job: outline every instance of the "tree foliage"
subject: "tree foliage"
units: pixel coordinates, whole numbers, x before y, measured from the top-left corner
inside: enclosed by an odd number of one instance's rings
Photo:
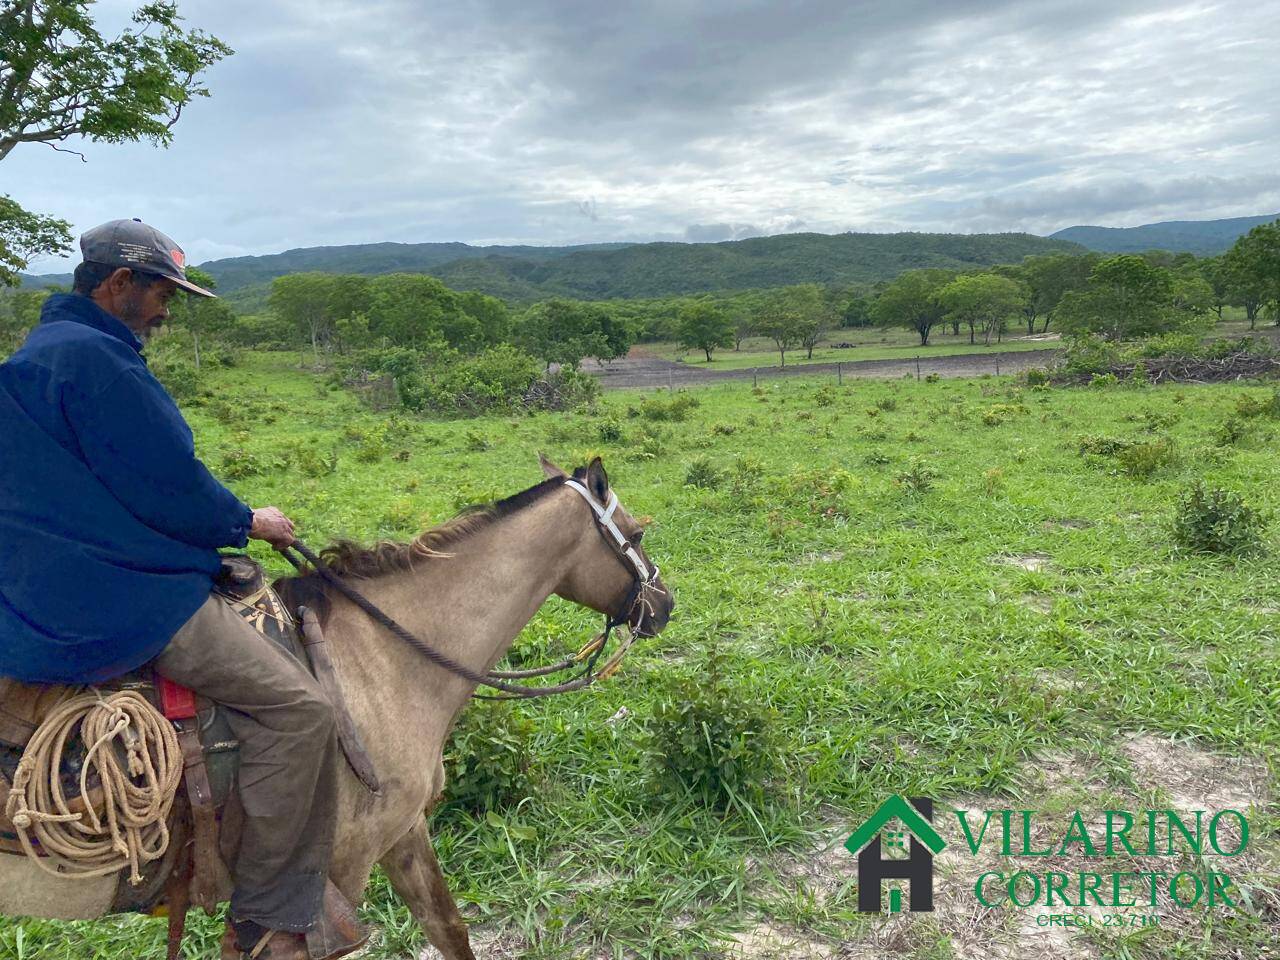
[[[6,0],[0,8],[0,161],[20,143],[44,143],[54,147],[76,136],[107,142],[147,141],[166,146],[184,107],[196,97],[209,95],[200,78],[207,68],[233,52],[221,41],[199,30],[183,30],[175,3],[154,1],[138,8],[131,17],[132,27],[108,39],[98,32],[90,12],[91,0]],[[61,251],[71,242],[66,222],[28,212],[6,196],[0,204],[0,282],[11,284],[33,256]]]
[[[704,351],[707,362],[712,362],[714,350],[721,347],[727,348],[735,345],[735,324],[723,310],[712,302],[702,300],[686,303],[679,312],[678,340],[681,346]]]
[[[201,364],[200,341],[227,337],[236,327],[236,317],[228,305],[221,299],[212,299],[190,294],[175,297],[170,307],[170,324],[190,333],[192,340],[194,366],[198,372]],[[216,290],[216,282],[212,276],[197,268],[191,267],[185,271],[189,280],[210,290]]]
[[[938,293],[955,275],[945,270],[926,269],[907,271],[888,284],[873,307],[873,317],[880,326],[905,326],[916,331],[920,338],[921,346],[927,346],[930,332],[941,321],[945,311],[938,299]]]
[[[974,343],[976,331],[982,331],[986,343],[990,343],[991,334],[1003,331],[1010,320],[1022,314],[1030,297],[1029,293],[1023,285],[1007,277],[989,273],[958,276],[939,290],[937,296],[939,304],[946,312],[945,319],[962,322],[969,327],[970,343]]]
[[[1280,325],[1280,219],[1270,223],[1258,225],[1238,240],[1224,258],[1227,262],[1228,287],[1247,309],[1251,322],[1256,318],[1259,307],[1264,307],[1270,311],[1276,322]],[[1248,310],[1252,301],[1253,310]]]
[[[556,298],[536,304],[524,314],[517,329],[517,340],[528,352],[549,364],[556,363],[575,370],[585,357],[606,361],[625,355],[633,339],[626,324],[598,304]]]
[[[1059,309],[1061,330],[1068,336],[1098,334],[1113,342],[1155,335],[1186,328],[1196,322],[1203,322],[1213,298],[1207,284],[1198,277],[1183,277],[1166,268],[1153,265],[1145,256],[1123,254],[1100,261],[1093,269],[1086,290],[1066,293]]]

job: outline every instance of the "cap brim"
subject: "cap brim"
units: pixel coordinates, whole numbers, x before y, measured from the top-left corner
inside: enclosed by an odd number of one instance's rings
[[[209,298],[217,298],[216,294],[184,278],[173,277],[166,274],[176,285],[192,293]]]

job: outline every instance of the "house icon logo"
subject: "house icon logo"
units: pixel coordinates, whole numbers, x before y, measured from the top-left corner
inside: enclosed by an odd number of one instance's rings
[[[905,879],[909,882],[910,912],[931,912],[933,908],[933,857],[944,849],[946,841],[932,828],[933,804],[932,799],[912,797],[909,801],[892,794],[845,842],[845,848],[858,857],[858,908],[860,912],[880,912],[882,907],[882,881],[889,879]],[[901,889],[890,889],[890,914],[902,910]],[[882,833],[884,846],[896,851],[907,850],[908,839],[910,852],[906,857],[885,858],[882,849]],[[905,829],[884,829],[893,820],[899,821]]]

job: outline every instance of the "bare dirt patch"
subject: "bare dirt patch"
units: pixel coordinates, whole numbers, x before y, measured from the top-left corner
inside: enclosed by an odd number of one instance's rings
[[[836,948],[829,944],[811,940],[796,932],[768,922],[762,922],[753,928],[736,935],[731,940],[727,952],[729,957],[744,960],[826,960],[835,956]]]
[[[1141,786],[1163,792],[1177,810],[1204,810],[1236,809],[1243,811],[1266,802],[1268,795],[1268,779],[1266,767],[1261,761],[1226,756],[1208,751],[1194,744],[1169,740],[1150,734],[1135,734],[1125,738],[1121,748],[1133,768],[1135,778]]]
[[[1021,555],[1003,555],[996,558],[997,562],[1007,565],[1016,566],[1028,571],[1035,572],[1041,571],[1049,565],[1052,559],[1048,554],[1035,552]]]

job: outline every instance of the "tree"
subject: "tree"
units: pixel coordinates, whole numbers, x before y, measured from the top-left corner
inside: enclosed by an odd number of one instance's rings
[[[713,303],[703,300],[688,303],[681,308],[678,317],[679,321],[678,338],[680,345],[692,349],[702,349],[708,363],[712,362],[712,355],[715,348],[732,346],[734,342],[734,325],[725,312]]]
[[[733,348],[735,352],[740,351],[742,341],[751,336],[755,335],[754,320],[751,311],[744,307],[735,307],[736,318],[732,321],[733,329]]]
[[[1222,255],[1222,269],[1227,303],[1244,308],[1251,330],[1256,329],[1256,321],[1265,297],[1266,289],[1265,279],[1254,275],[1250,268],[1246,251],[1242,251],[1238,246],[1234,246]]]
[[[46,289],[32,290],[10,289],[12,290],[0,290],[0,357],[6,356],[20,345],[29,331],[38,321],[43,302],[52,291]]]
[[[90,12],[91,0],[6,0],[0,7],[0,161],[20,143],[45,143],[57,151],[77,153],[57,146],[75,136],[114,143],[144,141],[167,146],[184,107],[196,97],[209,95],[199,78],[209,66],[234,52],[227,45],[200,30],[183,31],[175,4],[163,0],[145,4],[132,14],[132,27],[107,40],[96,31]],[[0,282],[11,286],[33,256],[61,252],[71,241],[67,222],[27,211],[6,195],[0,199]]]
[[[1193,312],[1179,307],[1175,301],[1176,287],[1173,274],[1166,268],[1153,266],[1142,255],[1122,254],[1101,261],[1094,267],[1086,290],[1067,292],[1059,307],[1063,333],[1070,336],[1097,332],[1111,341],[1154,335],[1175,329],[1190,319]]]
[[[801,346],[806,349],[806,358],[811,360],[814,348],[822,338],[839,320],[841,295],[834,290],[823,287],[817,284],[804,284],[791,288],[790,295],[801,316]]]
[[[920,338],[920,346],[927,346],[930,332],[942,319],[944,313],[936,294],[955,276],[949,271],[934,269],[908,271],[900,275],[886,287],[874,305],[873,316],[880,326],[905,326],[916,331]]]
[[[845,305],[841,315],[841,326],[845,328],[861,328],[871,326],[873,322],[872,309],[873,299],[863,296],[853,296]]]
[[[170,310],[170,324],[188,330],[192,335],[195,369],[200,370],[200,342],[202,337],[207,339],[227,336],[236,326],[236,316],[225,301],[187,294],[175,298]],[[186,270],[187,277],[193,282],[210,290],[216,289],[216,282],[212,276],[197,268],[191,267]]]
[[[534,304],[523,316],[517,330],[517,340],[530,353],[548,364],[556,363],[576,370],[584,358],[611,359],[624,354],[629,347],[629,334],[624,323],[597,305],[564,299],[557,298]]]
[[[1232,265],[1232,269],[1238,289],[1253,294],[1259,304],[1269,309],[1277,325],[1280,325],[1280,218],[1274,222],[1257,226],[1238,239],[1227,255]]]
[[[763,301],[755,326],[760,335],[772,339],[780,353],[780,366],[785,367],[785,353],[803,344],[808,328],[808,321],[801,302],[790,289],[772,293]]]
[[[945,319],[965,323],[969,327],[971,344],[975,342],[975,330],[981,329],[988,344],[992,333],[1002,330],[1009,319],[1023,313],[1030,295],[1021,284],[1007,277],[989,273],[960,275],[938,291],[937,298],[940,305],[946,312]]]
[[[310,340],[315,361],[319,365],[321,347],[328,348],[335,338],[334,293],[337,286],[333,275],[313,272],[283,275],[273,279],[268,300],[271,310],[292,328]]]
[[[1230,302],[1231,296],[1230,272],[1225,254],[1213,257],[1207,257],[1201,260],[1198,265],[1200,275],[1209,285],[1212,295],[1212,306],[1219,322],[1223,319],[1223,308]]]

